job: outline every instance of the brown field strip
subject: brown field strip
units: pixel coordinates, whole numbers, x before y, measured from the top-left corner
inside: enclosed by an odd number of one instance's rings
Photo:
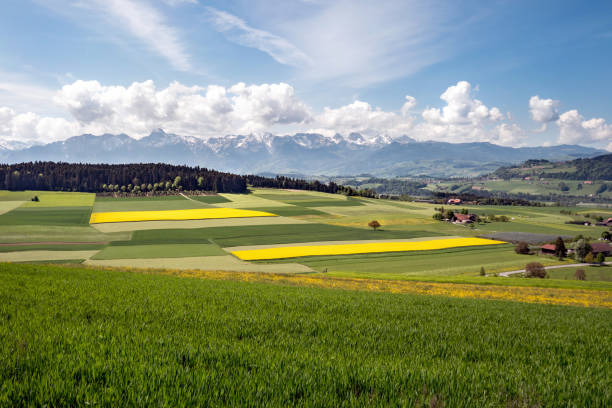
[[[187,257],[177,258],[125,259],[93,260],[86,260],[84,264],[92,266],[114,267],[127,268],[149,268],[173,270],[184,270],[208,269],[222,271],[226,271],[269,273],[302,273],[313,272],[311,268],[297,263],[267,264],[257,264],[241,261],[230,255],[224,256]]]
[[[429,282],[381,280],[350,278],[341,278],[317,275],[235,272],[168,269],[143,269],[123,268],[123,270],[144,273],[159,273],[182,277],[224,280],[234,280],[247,282],[348,290],[387,292],[399,294],[410,294],[444,296],[459,298],[467,298],[512,301],[528,303],[537,303],[568,306],[612,308],[612,291],[573,289],[507,286]]]
[[[59,245],[57,246],[66,245],[84,245],[82,244],[91,245],[105,245],[109,243],[109,241],[89,241],[85,242],[81,241],[40,241],[38,242],[20,242],[4,243],[0,243],[0,247],[23,246],[48,245]]]

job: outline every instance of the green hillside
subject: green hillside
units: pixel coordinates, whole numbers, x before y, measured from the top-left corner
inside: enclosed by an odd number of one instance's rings
[[[575,159],[577,160],[562,162],[552,162],[545,160],[529,160],[518,166],[502,167],[493,173],[496,177],[507,179],[522,177],[552,178],[556,179],[579,180],[599,180],[612,181],[612,154],[608,154],[593,158]]]

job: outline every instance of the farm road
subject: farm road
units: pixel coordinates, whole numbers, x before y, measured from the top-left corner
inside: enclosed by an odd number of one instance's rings
[[[576,264],[557,265],[551,266],[546,266],[545,269],[555,269],[571,267],[583,267],[592,266],[595,264],[585,263],[578,263]],[[503,272],[499,273],[498,276],[508,277],[509,276],[514,274],[523,273],[525,272],[525,269],[520,269],[522,270],[518,270]],[[604,264],[608,265],[612,265],[612,262],[604,262]]]

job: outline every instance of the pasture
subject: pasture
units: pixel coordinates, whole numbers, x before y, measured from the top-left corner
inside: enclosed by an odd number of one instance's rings
[[[118,405],[195,406],[481,406],[612,406],[612,379],[610,353],[612,338],[612,313],[609,309],[559,306],[504,301],[318,288],[299,285],[251,283],[228,280],[182,278],[160,274],[38,265],[0,265],[0,309],[0,359],[4,362],[0,375],[0,406],[114,406]]]

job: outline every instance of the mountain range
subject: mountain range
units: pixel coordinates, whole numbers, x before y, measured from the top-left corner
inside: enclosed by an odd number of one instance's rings
[[[162,130],[157,130],[144,138],[135,139],[123,134],[116,135],[106,134],[99,136],[88,134],[72,137],[63,141],[23,148],[12,148],[0,147],[0,162],[13,163],[28,161],[52,161],[102,163],[144,163],[159,162],[197,166],[243,174],[289,174],[337,176],[367,174],[383,177],[427,175],[435,177],[472,176],[491,172],[500,167],[519,163],[529,159],[544,159],[554,161],[570,160],[583,157],[593,157],[608,152],[593,148],[575,145],[515,148],[480,142],[475,143],[419,142],[406,136],[393,139],[382,137],[367,139],[355,132],[346,136],[338,134],[330,138],[319,134],[305,133],[283,136],[269,134],[257,135],[231,135],[204,140],[198,138],[167,133]]]

